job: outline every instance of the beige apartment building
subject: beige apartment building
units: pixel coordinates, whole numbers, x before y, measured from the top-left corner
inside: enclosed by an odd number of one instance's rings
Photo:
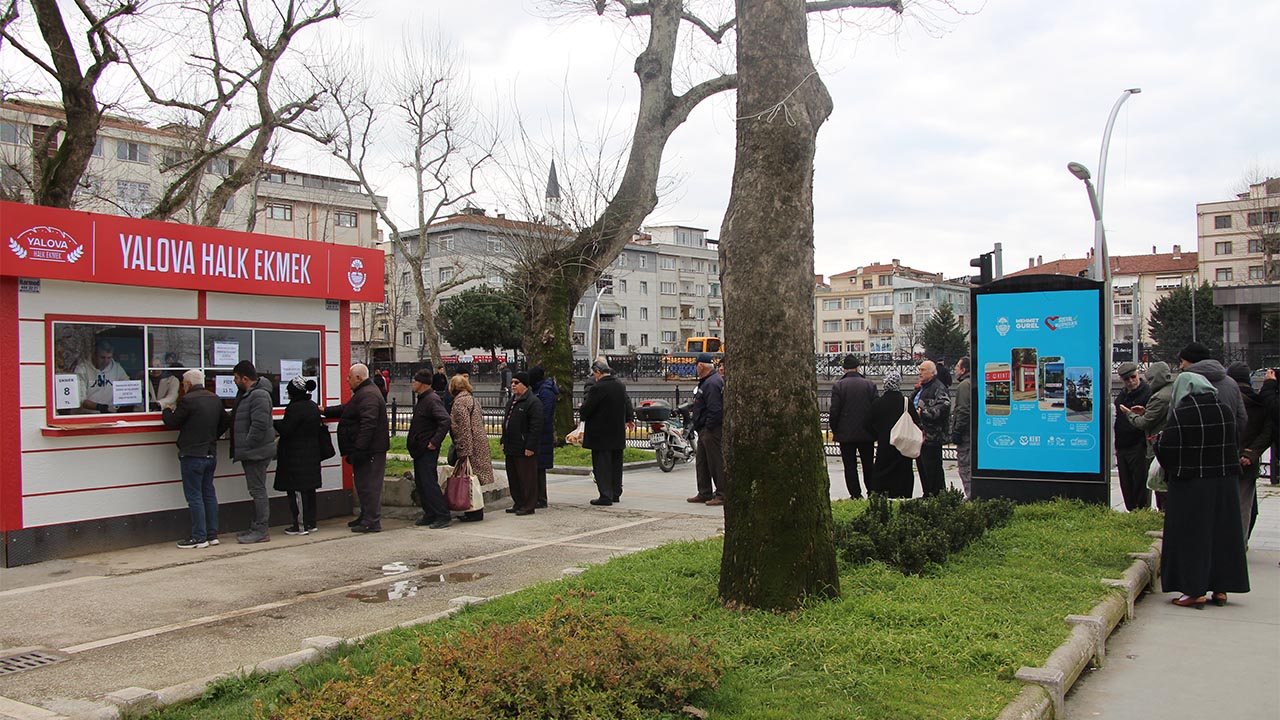
[[[1111,256],[1113,340],[1116,344],[1131,343],[1136,335],[1143,344],[1152,342],[1147,320],[1154,305],[1171,291],[1182,286],[1197,286],[1199,282],[1198,257],[1196,252],[1183,253],[1180,245],[1173,245],[1171,253],[1158,253],[1154,245],[1150,255]],[[1008,274],[1004,277],[1041,274],[1053,274],[1077,276],[1085,272],[1091,262],[1091,253],[1082,258],[1066,258],[1045,262],[1039,258],[1029,259],[1027,268]]]
[[[371,247],[380,240],[375,203],[352,181],[270,165],[255,181],[240,189],[222,209],[219,227],[331,243]],[[76,210],[141,217],[151,210],[177,176],[185,153],[182,133],[175,127],[153,127],[141,121],[118,115],[105,115],[101,123],[99,137],[75,200]],[[31,201],[30,180],[35,175],[36,147],[42,146],[48,132],[63,116],[60,104],[24,100],[0,102],[0,198],[22,202]],[[225,175],[232,173],[247,153],[234,147],[208,165],[200,190],[171,220],[194,225],[203,216],[209,194]],[[377,334],[371,304],[351,303],[352,356],[363,361],[371,348],[389,344],[392,338]],[[379,196],[376,202],[385,205],[387,198]]]
[[[964,327],[968,328],[969,286],[965,283],[944,279],[942,275],[908,267],[895,259],[887,264],[876,263],[832,276],[827,283],[818,282],[815,294],[815,350],[823,354],[854,353],[874,361],[885,361],[896,358],[910,358],[921,351],[920,339],[924,326],[940,307],[949,303]]]

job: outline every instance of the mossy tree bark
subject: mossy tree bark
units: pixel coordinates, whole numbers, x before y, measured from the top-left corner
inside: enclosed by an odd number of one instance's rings
[[[813,354],[813,171],[817,131],[831,112],[832,102],[812,62],[807,44],[806,5],[802,0],[737,0],[738,44],[737,149],[731,196],[721,232],[720,252],[726,313],[727,379],[724,434],[728,476],[725,535],[719,590],[726,604],[776,610],[796,609],[808,598],[828,598],[840,595],[828,481],[819,418]]]

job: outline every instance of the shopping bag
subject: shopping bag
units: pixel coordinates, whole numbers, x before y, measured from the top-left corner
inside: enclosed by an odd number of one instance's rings
[[[463,460],[448,477],[445,492],[446,503],[451,511],[471,511],[483,508],[483,494],[477,477],[469,471],[469,461]]]
[[[327,427],[324,423],[320,423],[318,430],[318,435],[320,456],[322,460],[330,459],[336,455],[336,451],[333,444],[331,436]]]
[[[1168,492],[1168,487],[1165,469],[1161,465],[1158,459],[1153,459],[1149,468],[1146,486],[1150,489],[1157,492]]]
[[[906,400],[904,397],[904,408],[900,417],[891,430],[890,435],[890,444],[894,446],[902,456],[909,458],[918,458],[923,441],[923,434],[910,415],[905,406]]]

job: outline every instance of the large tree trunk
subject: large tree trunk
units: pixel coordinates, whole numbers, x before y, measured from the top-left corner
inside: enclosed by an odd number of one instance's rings
[[[726,313],[726,347],[729,358],[725,408],[725,437],[728,477],[725,537],[719,591],[727,604],[779,610],[794,609],[810,597],[825,598],[839,596],[828,479],[819,420],[813,346],[813,165],[817,131],[832,109],[831,100],[814,68],[808,51],[805,4],[802,0],[736,0],[739,27],[736,161],[729,205],[722,228],[720,249]]]

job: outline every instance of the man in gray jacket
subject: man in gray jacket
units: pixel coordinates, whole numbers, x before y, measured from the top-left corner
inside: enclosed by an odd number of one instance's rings
[[[951,440],[956,448],[957,468],[962,482],[964,495],[967,500],[972,500],[971,457],[971,403],[972,382],[970,369],[971,359],[966,356],[957,361],[955,369],[958,382],[956,386],[954,408],[951,419]]]
[[[178,543],[178,548],[189,549],[202,548],[218,544],[218,504],[214,484],[214,473],[216,466],[216,441],[228,429],[230,419],[223,407],[221,399],[205,388],[205,377],[203,371],[192,369],[182,375],[181,389],[175,405],[167,405],[162,408],[162,421],[166,427],[178,429],[177,443],[184,494],[191,516],[191,531],[187,539]]]
[[[260,378],[252,362],[243,359],[233,369],[234,381],[239,390],[232,408],[232,443],[231,450],[233,461],[241,463],[245,473],[247,488],[253,503],[253,518],[249,530],[236,536],[239,543],[246,544],[269,541],[269,501],[267,496],[266,479],[267,467],[276,454],[275,433],[272,418],[273,395],[271,382],[266,378]]]

